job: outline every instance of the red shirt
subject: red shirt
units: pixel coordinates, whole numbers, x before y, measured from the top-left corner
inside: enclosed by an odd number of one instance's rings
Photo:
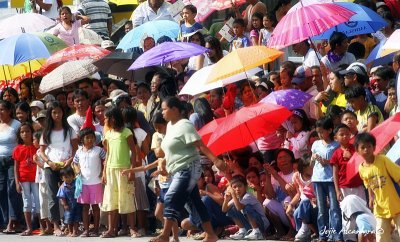
[[[349,182],[347,181],[346,172],[348,162],[351,158],[345,158],[343,157],[344,151],[343,149],[339,147],[339,148],[335,150],[330,161],[331,165],[337,165],[338,169],[338,177],[339,187],[342,188],[353,188],[358,187],[363,185],[362,181],[359,175],[358,175]],[[349,145],[348,150],[351,154],[352,156],[355,152],[355,149],[353,145]]]
[[[19,181],[22,182],[35,182],[36,168],[37,166],[33,159],[33,157],[36,153],[37,150],[33,145],[27,146],[19,144],[14,150],[12,156],[15,161],[16,162],[14,163],[19,165],[18,175],[19,173]]]

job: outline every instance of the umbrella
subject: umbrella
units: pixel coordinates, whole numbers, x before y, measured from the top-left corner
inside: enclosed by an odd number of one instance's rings
[[[184,59],[202,54],[208,51],[208,49],[196,44],[184,42],[164,42],[152,48],[144,53],[130,66],[128,70],[134,70],[145,67],[152,66],[162,65],[166,63],[179,60]]]
[[[44,64],[41,69],[42,71],[47,73],[53,70],[57,67],[66,62],[75,60],[84,59],[99,59],[104,56],[112,52],[95,45],[87,45],[79,44],[77,45],[73,45],[59,51],[50,56]]]
[[[121,77],[132,80],[133,78],[134,73],[132,72],[127,71],[127,70],[132,63],[134,61],[140,56],[139,54],[132,52],[125,53],[121,52],[113,52],[106,56],[105,56],[98,60],[93,63],[96,66],[103,72],[107,74],[115,75],[116,76]]]
[[[43,15],[35,13],[25,13],[21,14],[17,14],[13,16],[7,18],[0,21],[0,39],[6,38],[16,34],[25,33],[40,32],[55,25],[55,21]]]
[[[275,131],[292,113],[286,108],[282,106],[271,104],[258,103],[244,108],[227,116],[224,121],[220,123],[211,136],[207,145],[214,154],[218,155],[225,152],[246,146],[257,139]]]
[[[377,126],[372,130],[371,129],[371,134],[375,136],[376,140],[376,146],[374,154],[377,154],[383,150],[386,146],[390,142],[400,129],[400,113],[396,113],[395,115],[389,118]],[[356,177],[358,173],[358,169],[363,160],[363,158],[356,153],[355,153],[349,161],[347,167],[346,172],[346,178],[350,181]]]
[[[232,7],[232,4],[235,4],[237,6],[241,5],[247,2],[245,1],[247,0],[216,0],[211,3],[211,8],[216,10],[219,11],[226,9],[228,9]]]
[[[39,89],[40,93],[46,93],[53,90],[60,88],[73,83],[79,80],[92,75],[93,74],[98,71],[98,68],[92,64],[93,60],[91,59],[84,59],[82,60],[78,60],[67,62],[61,65],[52,71],[43,78],[40,84]]]
[[[271,103],[280,105],[285,107],[289,109],[290,110],[302,108],[309,99],[313,96],[309,94],[296,89],[290,89],[286,90],[281,90],[275,91],[271,93],[258,102],[263,103]]]
[[[27,77],[35,76],[40,74],[42,72],[38,71],[42,65],[45,61],[45,59],[37,59],[29,62],[26,62],[18,64],[14,66],[10,65],[1,65],[0,68],[0,82],[4,81],[13,80],[14,80],[18,78],[26,76]],[[31,71],[32,73],[29,72]]]
[[[316,36],[337,25],[347,21],[356,13],[341,6],[334,4],[325,3],[323,4],[316,4],[305,6],[285,15],[279,22],[273,32],[268,42],[269,47],[280,49],[290,45],[298,43],[311,37]]]
[[[272,62],[283,54],[283,52],[263,46],[250,46],[252,47],[240,48],[235,50],[230,53],[221,59],[214,65],[213,69],[205,82],[210,83],[215,82],[246,71],[253,69],[266,63]]]
[[[37,59],[46,58],[50,57],[50,55],[61,49],[62,49],[68,46],[61,40],[53,35],[46,33],[36,33],[34,34],[26,33],[16,35],[12,36],[0,41],[0,49],[2,50],[2,54],[0,56],[0,65],[4,64],[13,65]]]
[[[88,44],[101,45],[101,44],[103,40],[100,35],[99,35],[95,32],[93,30],[81,27],[78,29],[79,39],[79,43],[82,44]]]
[[[218,80],[217,82],[210,83],[206,83],[208,77],[211,73],[213,69],[215,64],[213,65],[204,67],[194,73],[186,83],[178,95],[189,95],[193,96],[213,89],[222,87],[231,83],[253,76],[259,72],[263,70],[257,67],[253,69],[229,77],[222,80]]]
[[[376,45],[369,55],[365,61],[365,64],[373,63],[372,66],[372,67],[381,65],[385,65],[393,61],[393,56],[394,58],[395,53],[387,54],[389,55],[382,56],[382,48],[387,40],[383,40]]]
[[[378,14],[369,8],[358,4],[346,2],[336,2],[335,4],[343,7],[356,13],[356,14],[351,17],[348,22],[343,23],[331,28],[320,35],[314,37],[312,38],[318,40],[325,39],[329,39],[333,32],[337,31],[345,33],[348,36],[354,36],[362,34],[373,33],[388,25],[385,19],[384,19]]]
[[[186,5],[192,4],[192,5],[196,6],[197,10],[197,13],[195,19],[198,22],[202,22],[210,15],[216,10],[211,7],[213,0],[183,0],[183,3]]]
[[[207,144],[213,132],[217,129],[219,124],[220,124],[224,121],[226,117],[221,118],[215,119],[208,123],[199,130],[198,133],[202,138],[203,143],[206,144]]]
[[[383,45],[382,50],[381,56],[383,56],[396,52],[400,50],[400,42],[399,44],[400,37],[400,30],[398,29],[397,28],[387,40],[385,44]]]
[[[151,37],[156,41],[163,36],[167,36],[173,39],[177,39],[180,29],[179,24],[175,22],[167,20],[160,20],[156,21],[150,21],[143,24],[133,29],[126,34],[121,40],[116,49],[121,49],[127,51],[128,49],[140,46],[141,41],[144,36],[147,35]]]

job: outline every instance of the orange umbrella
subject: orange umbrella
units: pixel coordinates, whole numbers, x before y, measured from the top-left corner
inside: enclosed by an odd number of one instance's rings
[[[252,47],[240,48],[235,50],[230,53],[224,57],[214,65],[213,70],[207,79],[206,83],[210,83],[218,81],[229,77],[252,69],[262,65],[273,61],[282,55],[283,55],[283,52],[270,48],[263,46],[250,46]]]

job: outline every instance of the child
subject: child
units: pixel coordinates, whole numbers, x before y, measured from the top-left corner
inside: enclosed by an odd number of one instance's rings
[[[188,35],[197,31],[203,29],[203,26],[199,23],[195,21],[195,18],[197,13],[197,9],[194,5],[190,4],[185,6],[184,6],[182,10],[182,16],[184,23],[180,25],[180,35],[182,39],[189,37],[186,35]]]
[[[64,207],[64,222],[68,227],[69,234],[67,235],[70,237],[78,237],[78,227],[79,223],[82,219],[82,206],[77,203],[77,199],[75,199],[75,174],[73,170],[70,166],[65,167],[60,170],[60,175],[63,182],[58,191],[57,196],[60,200],[61,205]]]
[[[299,159],[298,166],[298,171],[295,172],[293,176],[292,183],[286,185],[290,187],[294,186],[297,192],[290,202],[286,210],[287,215],[294,218],[296,226],[297,233],[295,237],[295,241],[301,241],[308,240],[313,239],[318,237],[318,231],[315,226],[317,219],[317,210],[315,202],[315,197],[311,180],[313,169],[313,165],[309,156],[307,155]]]
[[[258,169],[254,167],[251,167],[247,169],[245,173],[248,186],[247,192],[256,197],[261,204],[264,201],[265,197],[265,196],[263,193],[264,189],[261,184],[260,176],[259,171]]]
[[[237,175],[231,178],[230,185],[225,194],[222,206],[222,212],[227,212],[227,216],[230,217],[239,228],[239,231],[229,237],[232,239],[237,240],[247,239],[248,240],[259,240],[264,238],[263,233],[269,225],[269,222],[266,217],[261,203],[252,195],[246,192],[247,186],[246,180],[242,175]]]
[[[251,42],[248,37],[246,37],[244,33],[245,29],[245,23],[243,19],[235,19],[233,23],[233,31],[235,36],[231,43],[230,48],[230,52],[239,48],[243,48],[246,47],[251,46]]]
[[[398,107],[397,97],[396,88],[394,80],[392,80],[389,82],[389,86],[387,92],[387,98],[384,109],[386,113],[389,113],[389,116],[393,116],[395,113],[400,112],[399,105]]]
[[[293,134],[289,131],[286,132],[286,139],[284,143],[284,147],[291,150],[294,154],[296,160],[301,157],[308,152],[308,141],[310,133],[310,126],[308,117],[304,110],[300,109],[296,109],[291,112],[293,113],[289,120],[291,122],[294,132]]]
[[[349,142],[350,144],[354,144],[354,142],[355,138],[358,133],[358,129],[357,127],[358,123],[357,116],[355,113],[350,110],[346,110],[342,112],[341,117],[341,122],[346,125],[347,125],[350,131],[350,138]]]
[[[259,44],[263,46],[266,46],[271,35],[277,23],[276,17],[274,13],[273,13],[270,12],[263,16],[263,22],[262,22],[264,29],[263,27],[260,31],[259,38]]]
[[[264,157],[262,153],[258,151],[259,152],[252,153],[249,158],[248,165],[249,163],[249,168],[252,167],[256,167],[259,172],[258,177],[259,175],[260,183],[263,185],[266,178],[266,174],[265,170],[263,166],[264,161]]]
[[[312,181],[314,184],[314,189],[317,201],[318,209],[318,219],[317,221],[319,233],[319,239],[323,241],[327,241],[329,235],[332,235],[336,241],[343,241],[343,234],[340,232],[342,228],[340,207],[338,203],[333,180],[333,174],[332,167],[329,163],[334,151],[339,147],[339,143],[333,140],[333,131],[334,125],[331,119],[327,118],[322,118],[316,122],[316,130],[320,138],[320,140],[315,141],[311,148],[312,154],[312,161],[315,162],[313,170]],[[329,199],[329,213],[327,210],[327,196]],[[329,229],[332,233],[324,232]]]
[[[82,191],[80,195],[77,199],[77,202],[83,206],[82,214],[84,230],[80,237],[98,237],[99,229],[100,213],[99,204],[102,203],[103,197],[103,190],[101,182],[102,169],[106,154],[103,149],[95,145],[96,138],[94,130],[91,128],[83,128],[79,133],[80,142],[82,146],[79,147],[73,159],[73,166],[77,172],[81,174],[82,184]],[[89,234],[89,210],[90,206],[92,207],[94,223],[94,232]]]
[[[31,124],[27,123],[22,123],[17,132],[17,136],[18,144],[14,150],[12,156],[15,161],[14,169],[15,177],[16,188],[18,193],[22,193],[24,206],[23,210],[27,229],[20,234],[23,236],[27,236],[32,235],[32,223],[31,219],[33,208],[33,204],[35,204],[34,214],[39,215],[40,212],[39,207],[39,188],[37,183],[35,183],[36,167],[33,157],[36,153],[37,149],[33,144],[33,128]]]
[[[365,98],[366,98],[366,94],[365,89],[361,86],[357,85],[349,88],[345,91],[345,96],[347,101],[356,113],[358,122],[359,122],[357,126],[359,132],[369,132],[380,123],[383,122],[383,116],[381,112],[377,106],[367,102]]]
[[[61,39],[69,46],[80,43],[79,39],[78,28],[85,24],[89,23],[90,19],[89,17],[81,15],[75,15],[75,20],[73,20],[72,16],[73,16],[70,8],[66,6],[64,6],[60,8],[59,13],[60,23],[57,24],[52,30],[52,34],[59,37]]]
[[[359,166],[359,174],[365,186],[368,190],[369,200],[369,206],[373,211],[377,222],[376,231],[380,232],[376,234],[376,241],[381,242],[392,241],[391,236],[391,221],[393,220],[397,228],[400,226],[400,199],[394,185],[394,182],[399,183],[400,181],[400,167],[397,165],[384,155],[374,155],[376,143],[375,137],[368,133],[361,133],[356,136],[355,143],[356,152],[362,157],[363,161]]]
[[[250,36],[251,42],[253,46],[260,45],[259,38],[261,27],[262,29],[263,16],[261,13],[257,12],[253,14],[251,19],[252,25],[252,29],[250,32]]]

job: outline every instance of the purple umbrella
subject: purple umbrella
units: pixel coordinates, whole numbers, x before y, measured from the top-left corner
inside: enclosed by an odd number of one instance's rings
[[[289,109],[290,110],[296,109],[303,108],[304,104],[313,96],[309,94],[296,89],[289,89],[287,90],[283,90],[275,91],[271,93],[260,101],[260,102],[265,103],[272,103],[280,105],[285,107]]]
[[[130,66],[128,70],[134,70],[150,66],[155,66],[170,62],[188,58],[194,56],[202,54],[208,51],[208,49],[196,44],[184,42],[165,42],[147,51],[137,58],[135,62]]]

